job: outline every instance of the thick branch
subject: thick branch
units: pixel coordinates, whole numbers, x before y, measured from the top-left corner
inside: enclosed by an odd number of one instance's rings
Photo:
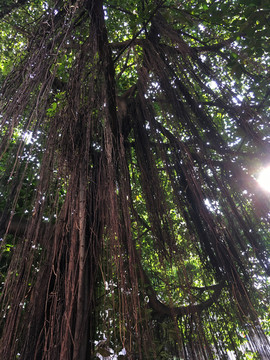
[[[149,297],[149,304],[152,309],[162,315],[171,316],[175,317],[180,316],[192,314],[196,313],[200,313],[204,310],[208,308],[217,300],[220,295],[221,291],[223,287],[223,283],[221,283],[217,285],[216,286],[212,296],[207,300],[198,304],[193,304],[185,306],[174,307],[166,305],[161,302],[157,299],[156,294],[152,292],[148,295]]]
[[[170,306],[166,305],[157,299],[157,295],[150,282],[150,280],[147,275],[140,264],[141,275],[146,283],[146,291],[149,298],[149,306],[160,315],[170,316],[174,317],[192,314],[196,313],[200,313],[204,310],[211,306],[219,297],[224,284],[224,282],[219,283],[211,288],[210,287],[200,288],[201,291],[208,290],[214,290],[213,294],[210,298],[203,302],[196,304],[192,304],[185,306],[178,306],[180,307]]]
[[[162,302],[158,300],[157,295],[154,289],[148,276],[142,267],[140,259],[134,246],[134,250],[137,262],[137,265],[139,269],[140,276],[146,286],[146,292],[149,298],[149,306],[157,313],[162,316],[166,316],[175,317],[192,314],[199,313],[208,308],[219,298],[222,289],[224,285],[224,281],[222,281],[217,285],[201,288],[195,288],[202,291],[209,290],[213,290],[213,295],[207,300],[197,304],[192,304],[185,306],[171,306],[163,304]]]
[[[215,52],[220,50],[225,47],[229,45],[233,42],[233,39],[228,39],[230,40],[223,41],[219,43],[210,45],[207,45],[195,47],[193,48],[198,52],[209,52],[207,51],[213,52],[211,51]]]

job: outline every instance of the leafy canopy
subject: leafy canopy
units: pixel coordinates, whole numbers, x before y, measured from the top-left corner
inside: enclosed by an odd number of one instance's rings
[[[269,163],[269,10],[261,0],[189,1],[120,1],[76,0],[42,1],[20,0],[0,6],[0,77],[1,89],[0,142],[1,318],[0,327],[2,338],[0,345],[2,357],[8,359],[89,359],[114,356],[120,359],[225,359],[230,356],[239,359],[267,359],[269,354],[269,195],[260,188],[256,180],[260,170]]]

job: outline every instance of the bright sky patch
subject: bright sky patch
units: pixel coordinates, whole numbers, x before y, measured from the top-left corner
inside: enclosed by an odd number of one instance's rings
[[[269,166],[265,168],[260,172],[258,179],[258,182],[261,187],[266,191],[270,192],[270,166]]]

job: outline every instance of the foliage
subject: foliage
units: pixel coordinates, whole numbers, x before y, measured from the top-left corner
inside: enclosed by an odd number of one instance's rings
[[[152,1],[133,1],[63,0],[53,1],[21,0],[0,8],[1,33],[0,74],[1,92],[0,176],[1,284],[1,356],[6,359],[91,359],[116,355],[117,359],[226,359],[230,354],[242,359],[269,358],[269,196],[261,190],[256,180],[258,173],[269,161],[269,12],[263,1],[230,0]]]

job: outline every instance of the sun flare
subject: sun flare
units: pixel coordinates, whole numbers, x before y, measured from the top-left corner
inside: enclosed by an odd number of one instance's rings
[[[260,172],[258,179],[258,182],[261,187],[266,191],[270,192],[270,166],[269,166],[265,168]]]

